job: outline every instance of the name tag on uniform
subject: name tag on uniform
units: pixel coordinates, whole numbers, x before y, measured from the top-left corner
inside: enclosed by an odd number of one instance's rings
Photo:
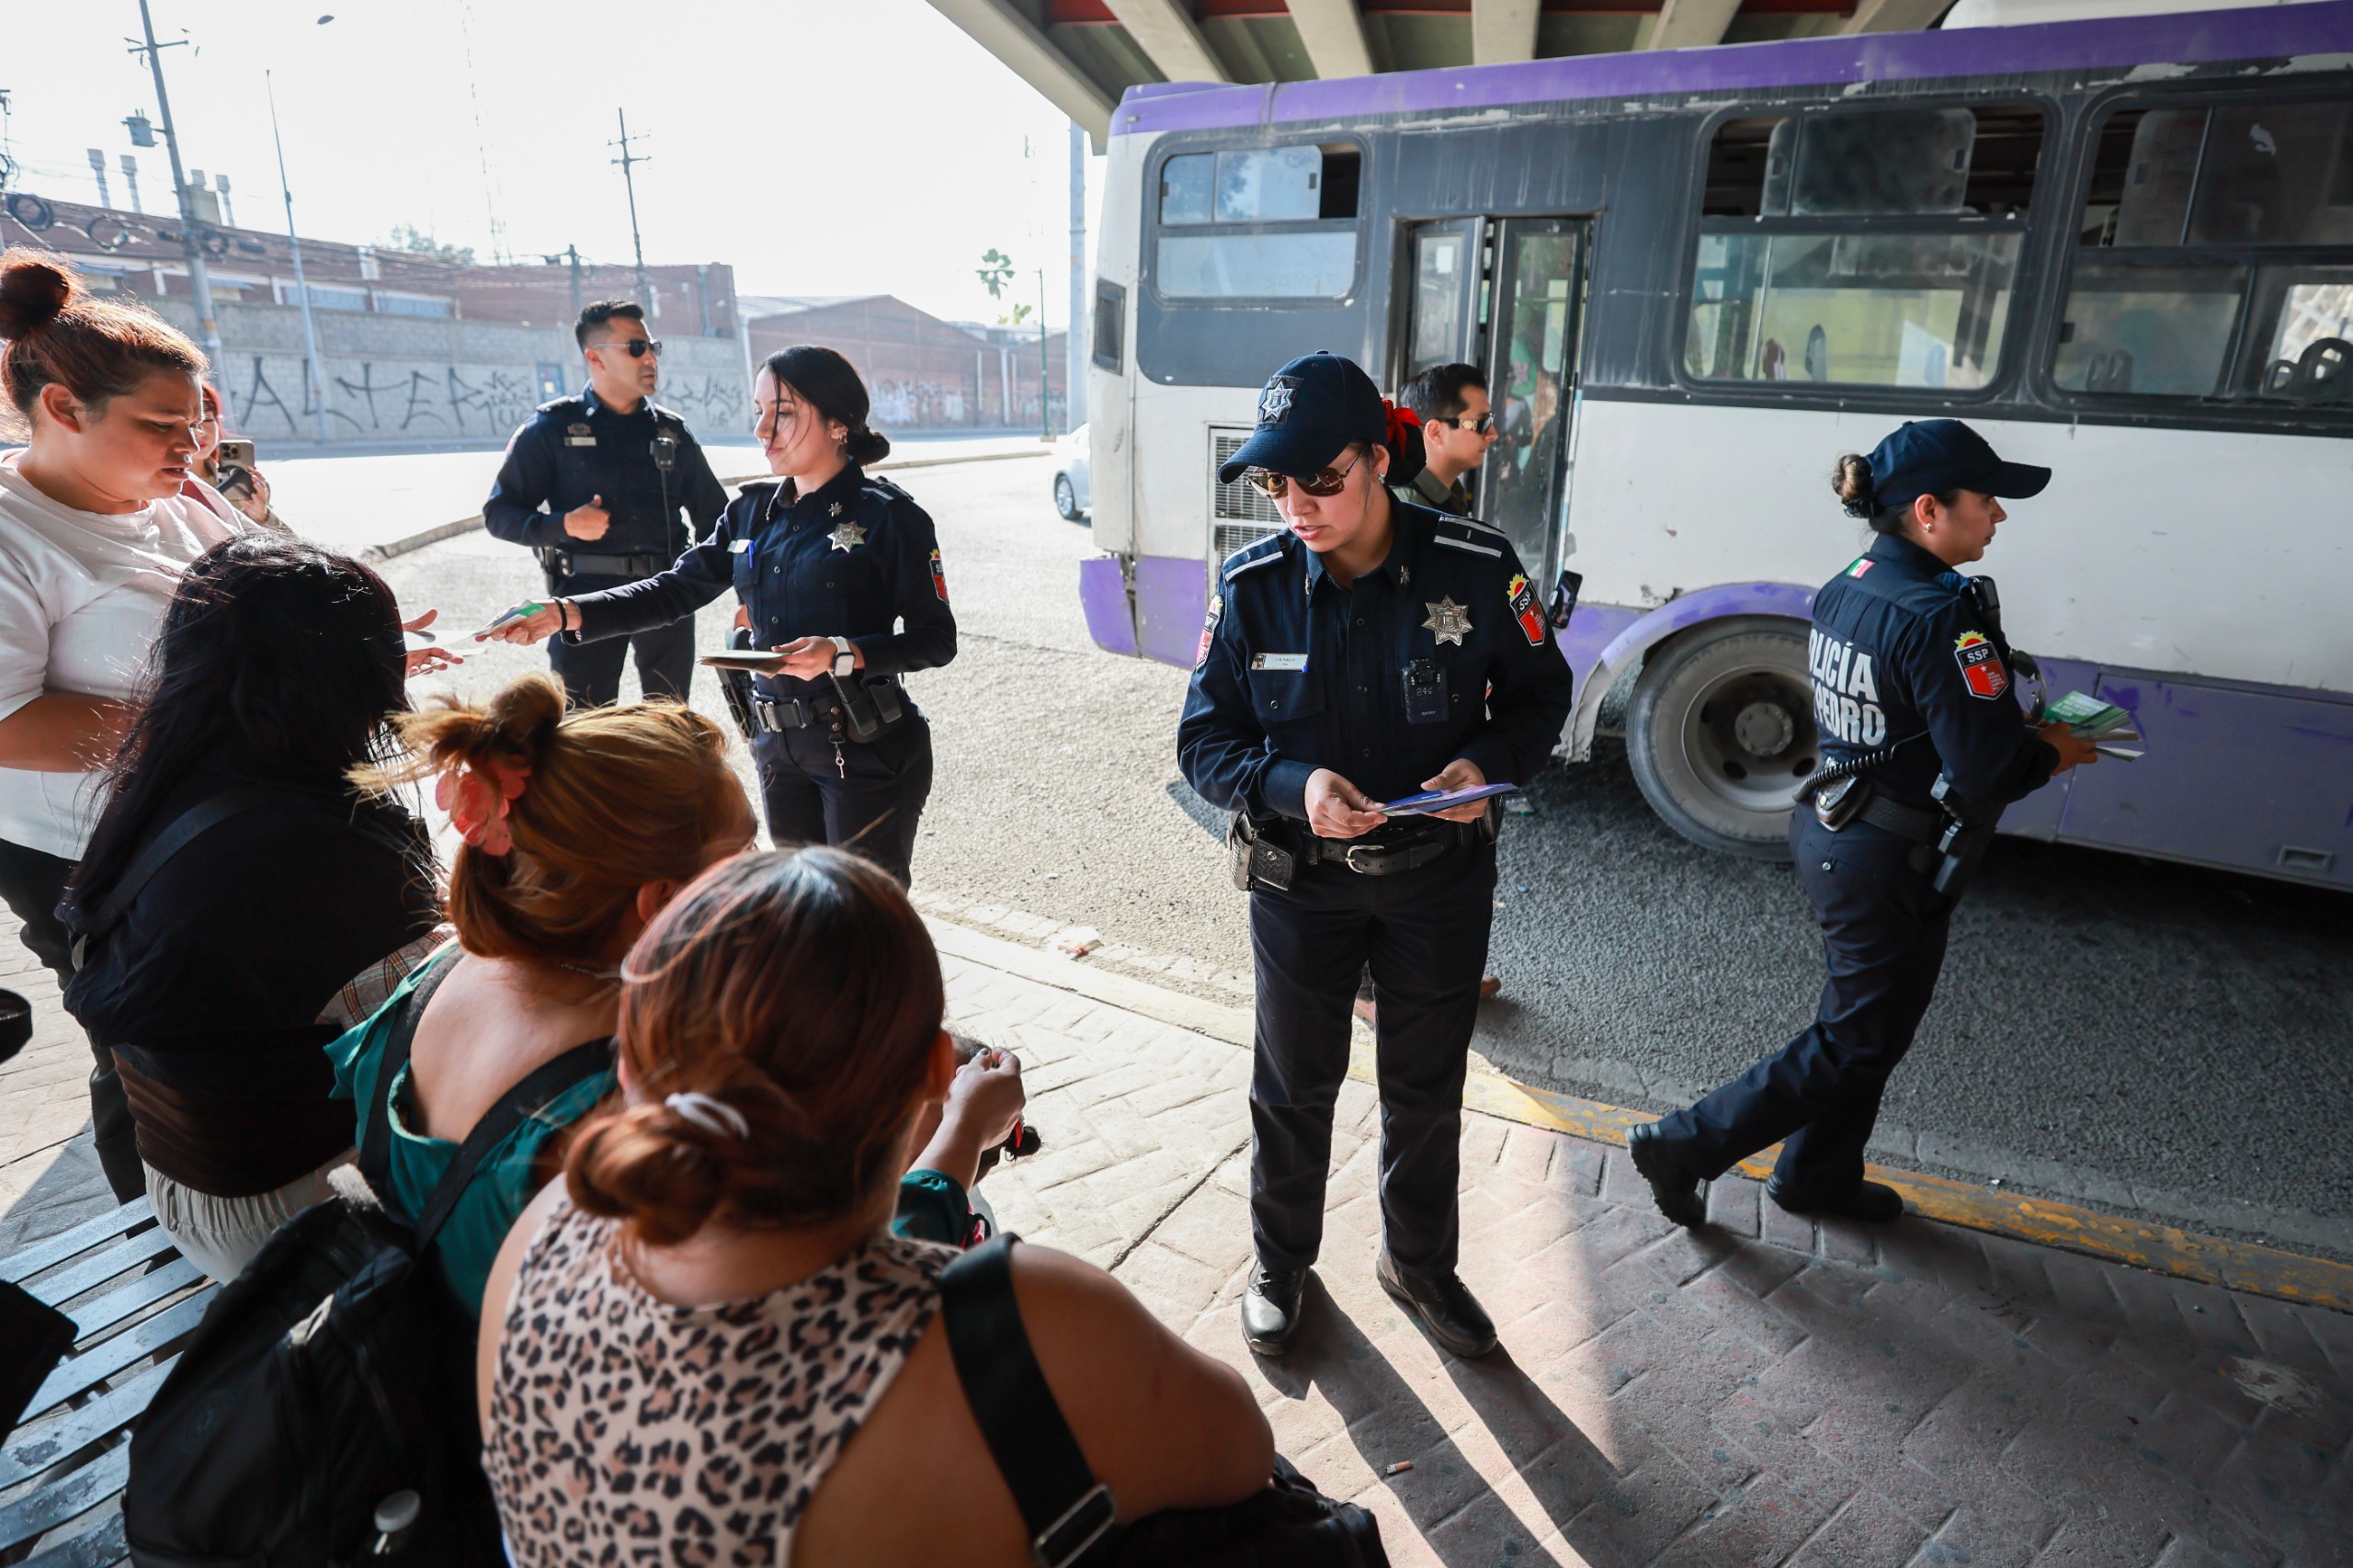
[[[592,435],[589,436],[566,436],[565,445],[573,447],[593,447],[597,445],[597,438]]]
[[[1262,653],[1253,655],[1250,667],[1254,670],[1281,672],[1305,672],[1308,667],[1308,655],[1304,653]]]
[[[731,553],[744,553],[748,551],[753,542],[751,539],[745,538],[733,540],[729,547]]]

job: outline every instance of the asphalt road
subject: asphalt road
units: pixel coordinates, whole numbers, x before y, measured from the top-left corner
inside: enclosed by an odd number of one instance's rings
[[[2089,851],[2002,840],[1959,914],[1939,996],[1885,1101],[1881,1158],[2353,1258],[2353,898]],[[931,911],[1038,941],[1071,925],[1095,927],[1107,944],[1089,960],[1230,1002],[1247,997],[1246,901],[1231,887],[1213,815],[1176,780],[1173,740],[1185,672],[1102,653],[1087,639],[1075,592],[1075,562],[1092,551],[1087,529],[1054,517],[1043,458],[930,468],[901,478],[937,519],[962,635],[958,661],[909,682],[935,725],[938,778],[915,864],[916,897]],[[1813,926],[1788,868],[1717,858],[1673,835],[1642,802],[1614,742],[1587,764],[1554,764],[1529,786],[1534,814],[1509,819],[1492,959],[1506,994],[1484,1010],[1475,1050],[1522,1080],[1641,1108],[1666,1109],[1777,1047],[1810,1017],[1821,971]],[[473,534],[395,559],[386,571],[406,606],[439,605],[450,625],[474,626],[536,581],[523,552]],[[477,655],[455,682],[476,689],[544,663],[538,652],[500,649]],[[732,605],[701,613],[702,642],[719,647]],[[705,672],[698,705],[722,711]]]

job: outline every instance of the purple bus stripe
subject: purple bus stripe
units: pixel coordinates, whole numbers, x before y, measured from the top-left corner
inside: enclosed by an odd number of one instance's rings
[[[2165,63],[2268,60],[2353,51],[2353,0],[2310,0],[2255,8],[2015,26],[1846,36],[1695,49],[1591,54],[1479,68],[1444,69],[1254,86],[1171,84],[1129,88],[1114,119],[1114,135],[1312,120],[1347,120],[1524,104],[1934,78],[1966,78]]]

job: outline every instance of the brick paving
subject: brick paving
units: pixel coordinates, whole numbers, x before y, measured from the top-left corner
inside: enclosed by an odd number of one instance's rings
[[[1474,1363],[1440,1353],[1374,1285],[1377,1101],[1353,1080],[1341,1094],[1325,1246],[1301,1341],[1281,1363],[1257,1360],[1242,1345],[1234,1309],[1248,1267],[1246,1050],[1160,1019],[1196,1017],[1202,1004],[1121,981],[1125,1007],[1043,983],[1037,962],[1003,966],[945,956],[955,1026],[1021,1052],[1044,1151],[993,1173],[983,1189],[1006,1226],[1110,1267],[1167,1322],[1249,1378],[1286,1452],[1322,1487],[1374,1509],[1393,1562],[1454,1567],[1780,1564],[1815,1568],[2151,1564],[2163,1568],[2330,1568],[2353,1562],[2353,1319],[1913,1219],[1878,1232],[1783,1215],[1746,1179],[1716,1184],[1709,1232],[1688,1233],[1659,1219],[1621,1150],[1475,1113],[1465,1115],[1462,1272],[1502,1326],[1503,1349]],[[54,986],[0,942],[0,984],[33,994],[43,1017],[37,1041],[0,1074],[0,1253],[64,1227],[107,1202],[87,1143],[82,1038],[55,1010]]]
[[[1109,1267],[1166,1321],[1251,1379],[1284,1450],[1322,1487],[1372,1507],[1397,1564],[1803,1564],[1808,1568],[2150,1564],[2168,1568],[2353,1564],[2353,1319],[1914,1219],[1880,1231],[1786,1216],[1744,1178],[1716,1184],[1710,1232],[1687,1233],[1660,1218],[1621,1150],[1471,1112],[1465,1119],[1462,1272],[1500,1324],[1503,1350],[1471,1363],[1438,1352],[1375,1285],[1377,1100],[1353,1080],[1342,1091],[1324,1247],[1302,1340],[1281,1363],[1255,1358],[1241,1342],[1235,1307],[1248,1269],[1246,1052],[1233,1045],[963,958],[949,957],[950,1011],[961,1028],[1021,1051],[1045,1151],[991,1175],[985,1189],[1006,1225]]]

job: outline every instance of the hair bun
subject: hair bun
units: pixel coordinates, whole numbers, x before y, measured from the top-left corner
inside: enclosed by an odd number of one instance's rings
[[[51,323],[67,308],[80,289],[71,272],[34,252],[19,249],[0,257],[0,338],[15,339]]]
[[[863,465],[881,460],[892,449],[890,442],[886,437],[861,425],[852,429],[845,441],[845,450],[850,459]]]
[[[1833,488],[1848,516],[1863,519],[1870,519],[1875,512],[1875,480],[1869,460],[1862,455],[1849,452],[1839,457],[1832,475]]]

